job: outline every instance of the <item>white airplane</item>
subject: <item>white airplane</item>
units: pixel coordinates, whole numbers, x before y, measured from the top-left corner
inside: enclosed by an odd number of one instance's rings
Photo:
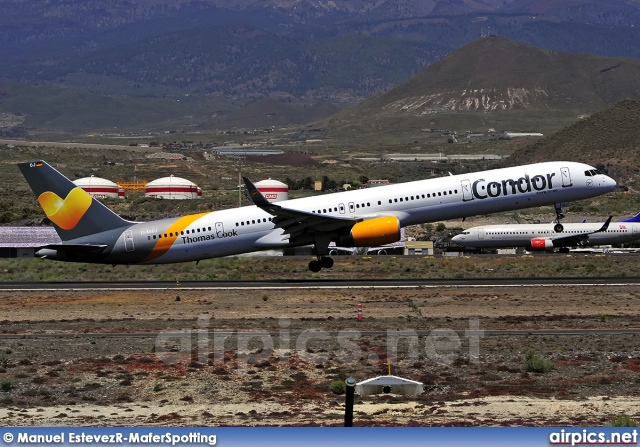
[[[616,185],[615,181],[588,165],[574,162],[548,162],[344,192],[272,203],[268,202],[251,182],[245,178],[248,194],[254,205],[140,223],[125,220],[88,194],[44,161],[40,160],[18,164],[48,218],[56,229],[63,243],[43,246],[36,253],[38,257],[66,261],[115,264],[147,264],[185,262],[263,250],[312,245],[317,258],[309,263],[309,269],[316,272],[333,266],[333,260],[328,256],[330,243],[348,247],[363,247],[383,245],[399,240],[401,228],[409,225],[531,207],[555,204],[558,224],[562,216],[561,204],[568,201],[590,198],[611,191]]]
[[[570,247],[577,247],[620,244],[640,238],[640,212],[637,215],[625,220],[617,222],[611,222],[610,216],[604,224],[594,223],[572,223],[564,224],[563,231],[558,233],[554,231],[554,224],[514,224],[479,226],[470,228],[452,238],[453,243],[470,248],[490,248],[523,247],[530,251],[553,251],[558,248],[561,252],[568,252]]]

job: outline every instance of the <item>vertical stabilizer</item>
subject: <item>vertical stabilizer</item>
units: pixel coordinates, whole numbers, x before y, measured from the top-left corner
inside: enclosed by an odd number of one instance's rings
[[[98,201],[94,199],[86,192],[44,161],[34,161],[17,164],[21,171],[36,196],[38,201],[48,218],[53,224],[62,241],[66,241],[114,229],[128,226],[132,223],[122,218]]]
[[[640,213],[639,213],[634,216],[623,220],[621,221],[624,222],[633,222],[637,223],[640,222]]]

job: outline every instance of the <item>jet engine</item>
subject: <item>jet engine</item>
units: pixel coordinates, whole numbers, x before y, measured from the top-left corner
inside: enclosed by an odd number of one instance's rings
[[[340,246],[362,247],[382,245],[397,242],[400,238],[400,226],[398,218],[394,216],[387,216],[376,218],[356,223],[351,229],[348,235],[341,236],[336,244]]]
[[[551,251],[554,249],[554,245],[552,241],[548,239],[540,238],[536,238],[538,239],[532,239],[530,243],[530,250],[533,251]]]

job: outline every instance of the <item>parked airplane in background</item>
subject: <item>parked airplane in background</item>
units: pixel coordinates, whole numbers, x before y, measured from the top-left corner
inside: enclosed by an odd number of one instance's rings
[[[359,247],[383,245],[399,240],[401,228],[410,225],[482,214],[555,204],[558,224],[562,216],[560,203],[588,198],[611,191],[617,185],[614,180],[585,164],[572,162],[549,162],[438,178],[271,203],[267,201],[251,182],[245,178],[248,194],[255,205],[140,223],[127,221],[96,200],[44,161],[32,161],[18,165],[46,214],[58,232],[62,242],[41,247],[35,254],[44,258],[67,261],[115,264],[148,264],[193,261],[263,250],[312,245],[317,258],[309,263],[309,270],[316,271],[334,266],[328,247],[333,240],[338,246]]]
[[[557,233],[553,230],[554,224],[512,224],[481,226],[470,228],[452,238],[453,243],[470,248],[491,248],[524,247],[530,251],[552,251],[557,248],[565,252],[569,251],[567,247],[576,247],[620,244],[640,238],[640,212],[637,215],[619,222],[611,222],[610,216],[604,224],[592,223],[574,223],[564,224],[563,232]]]

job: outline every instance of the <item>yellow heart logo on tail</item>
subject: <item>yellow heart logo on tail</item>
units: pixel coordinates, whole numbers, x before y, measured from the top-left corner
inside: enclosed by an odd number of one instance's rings
[[[65,230],[69,230],[74,228],[89,208],[92,202],[92,197],[78,186],[69,192],[65,199],[60,198],[57,194],[49,191],[43,193],[38,197],[38,201],[49,219],[61,228]]]

